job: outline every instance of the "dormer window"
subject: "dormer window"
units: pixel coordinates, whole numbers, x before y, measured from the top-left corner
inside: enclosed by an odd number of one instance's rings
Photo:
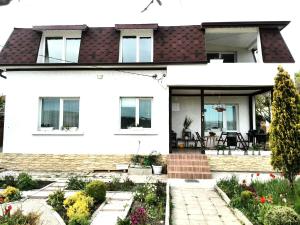
[[[85,25],[53,25],[49,26],[34,26],[33,29],[34,30],[42,33],[42,35],[37,61],[37,63],[78,63],[82,32],[83,32],[89,28]]]
[[[120,63],[138,63],[153,62],[153,35],[154,31],[158,29],[158,24],[116,24],[115,26],[116,30],[120,31],[120,37],[119,60]]]
[[[45,63],[76,63],[78,62],[80,43],[80,38],[76,38],[56,37],[46,37],[45,40]]]
[[[122,62],[126,63],[135,62],[152,62],[152,37],[146,36],[122,36]]]

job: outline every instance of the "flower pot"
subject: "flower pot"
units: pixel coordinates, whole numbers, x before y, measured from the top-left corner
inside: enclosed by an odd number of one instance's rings
[[[153,170],[153,174],[158,175],[160,175],[162,172],[162,166],[154,165],[152,165]]]

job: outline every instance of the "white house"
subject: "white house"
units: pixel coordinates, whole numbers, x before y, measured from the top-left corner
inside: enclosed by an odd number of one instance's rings
[[[159,26],[155,24],[122,24],[107,28],[95,28],[84,25],[60,26],[37,26],[29,29],[15,28],[0,54],[0,69],[6,72],[6,98],[3,153],[67,154],[147,154],[154,150],[167,155],[170,151],[170,133],[173,129],[180,138],[185,116],[194,120],[190,128],[193,133],[197,131],[204,137],[211,129],[222,131],[237,131],[244,135],[251,129],[255,129],[254,96],[272,90],[276,69],[279,63],[288,69],[294,62],[293,57],[279,32],[290,22],[284,21],[266,21],[262,22],[212,22],[194,26]],[[219,104],[225,107],[226,111],[220,113],[213,109]]]

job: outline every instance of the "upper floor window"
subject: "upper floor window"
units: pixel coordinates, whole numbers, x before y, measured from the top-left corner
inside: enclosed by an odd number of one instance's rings
[[[76,63],[78,62],[80,43],[81,39],[79,38],[54,37],[46,37],[45,40],[45,63]]]
[[[119,58],[119,62],[124,63],[134,63],[153,62],[153,29],[121,29],[120,32],[120,39]]]

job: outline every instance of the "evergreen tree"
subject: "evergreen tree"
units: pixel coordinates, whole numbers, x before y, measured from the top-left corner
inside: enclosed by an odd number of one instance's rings
[[[296,176],[300,171],[300,119],[297,106],[300,100],[299,94],[297,92],[295,86],[288,73],[279,65],[277,75],[275,78],[275,82],[272,106],[272,120],[270,130],[270,145],[272,152],[272,156],[271,163],[273,168],[283,172],[284,176],[288,179],[292,186]]]

